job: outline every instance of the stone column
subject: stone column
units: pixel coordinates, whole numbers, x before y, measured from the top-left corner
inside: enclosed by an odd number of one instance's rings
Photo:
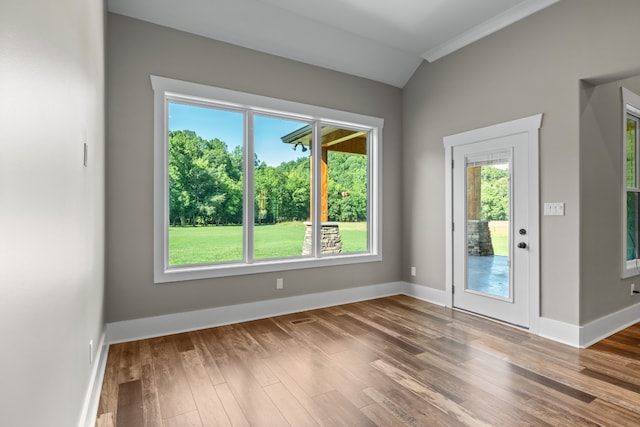
[[[490,256],[494,255],[488,221],[482,220],[467,220],[467,236],[468,254],[475,256]]]
[[[339,230],[339,222],[323,222],[321,228],[321,254],[337,254],[342,253],[342,245],[341,236]],[[302,251],[302,255],[311,255],[313,242],[312,237],[312,232],[313,228],[311,222],[305,222],[306,228],[305,236]]]

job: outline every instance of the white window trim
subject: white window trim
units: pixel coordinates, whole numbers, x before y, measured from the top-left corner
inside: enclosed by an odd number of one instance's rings
[[[154,283],[161,283],[310,268],[382,261],[381,220],[382,193],[381,188],[381,156],[382,132],[384,120],[380,118],[236,91],[200,84],[151,75],[150,79],[154,93]],[[370,131],[370,141],[368,146],[369,166],[369,206],[368,225],[369,253],[342,254],[330,256],[262,260],[251,263],[216,264],[174,267],[168,267],[168,199],[167,158],[168,154],[166,116],[166,97],[171,95],[187,98],[195,102],[212,100],[221,105],[249,110],[249,114],[257,113],[282,114],[290,118],[329,125],[366,128]],[[316,255],[320,246],[319,237],[320,221],[319,204],[315,203],[316,208],[312,213],[315,241]],[[252,210],[244,209],[244,224],[252,224]],[[251,194],[253,183],[250,179],[245,179],[245,194]],[[248,172],[253,170],[246,165],[253,157],[248,157],[245,151],[245,167]],[[246,236],[244,243],[245,252],[249,243]],[[248,128],[245,120],[245,131],[251,135]],[[319,150],[319,144],[314,144],[314,149]]]
[[[621,157],[622,167],[621,181],[622,195],[622,205],[621,214],[622,218],[621,243],[621,260],[622,278],[627,278],[640,275],[640,257],[633,260],[626,261],[627,245],[627,199],[626,168],[626,127],[627,115],[630,113],[635,116],[640,117],[640,96],[621,86],[622,100],[622,110],[621,133],[622,153]],[[636,142],[636,153],[639,157],[638,149],[638,145]],[[636,168],[640,165],[636,164]]]

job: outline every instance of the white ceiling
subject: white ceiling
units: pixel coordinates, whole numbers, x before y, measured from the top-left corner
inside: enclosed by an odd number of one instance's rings
[[[559,0],[180,0],[107,0],[109,11],[260,51],[402,87],[406,84],[423,59],[432,62],[554,3]]]

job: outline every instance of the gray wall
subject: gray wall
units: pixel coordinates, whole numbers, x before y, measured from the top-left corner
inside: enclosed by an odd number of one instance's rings
[[[598,85],[584,82],[581,93],[580,141],[581,211],[581,301],[581,321],[585,323],[640,301],[638,296],[630,297],[630,283],[638,283],[638,278],[621,279],[622,218],[624,209],[621,185],[623,170],[623,146],[621,85],[635,93],[640,95],[640,77],[636,77]]]
[[[595,0],[564,0],[432,64],[424,62],[403,90],[403,162],[405,187],[404,198],[404,254],[402,272],[405,280],[438,289],[444,289],[445,274],[444,267],[444,152],[442,141],[443,136],[544,112],[540,141],[540,180],[541,202],[565,202],[565,217],[541,217],[541,316],[577,325],[626,306],[629,300],[621,298],[619,272],[611,270],[596,283],[590,283],[589,303],[580,304],[581,293],[587,292],[583,266],[596,262],[600,253],[585,247],[594,243],[585,237],[591,230],[580,226],[585,212],[581,208],[581,185],[600,174],[598,170],[581,170],[580,111],[581,79],[611,80],[611,76],[638,73],[637,55],[633,54],[637,38],[637,18],[640,14],[640,2],[633,0],[606,2]],[[596,295],[608,295],[604,310],[598,307]],[[419,267],[414,279],[408,275],[411,264]],[[605,250],[618,253],[620,249],[617,244]]]
[[[63,2],[25,0],[0,3],[0,145],[0,317],[0,424],[7,426],[77,426],[91,374],[89,359],[89,341],[94,340],[94,356],[103,330],[104,254],[104,6],[101,0],[70,0]],[[89,167],[83,167],[83,141],[89,145]]]
[[[108,14],[107,71],[108,100],[107,105],[107,321],[111,322],[345,288],[400,280],[401,232],[401,90],[394,87],[257,52],[114,14]],[[384,196],[383,217],[383,261],[358,265],[302,270],[163,284],[153,284],[153,236],[152,232],[153,206],[153,103],[149,74],[208,84],[220,87],[370,115],[384,118],[382,183]],[[276,277],[284,277],[284,290],[275,291]]]

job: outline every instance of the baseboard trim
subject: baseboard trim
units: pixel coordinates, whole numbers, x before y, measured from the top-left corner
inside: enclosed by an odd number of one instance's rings
[[[539,320],[539,327],[538,336],[575,347],[580,347],[580,330],[579,326],[558,321],[553,319],[541,317]]]
[[[442,306],[446,306],[447,296],[446,291],[442,290],[439,290],[425,286],[413,283],[403,282],[403,286],[402,293],[408,296],[428,302],[437,305]]]
[[[441,306],[447,306],[447,292],[418,284],[400,281],[303,295],[173,314],[110,323],[106,324],[106,342],[101,349],[111,343],[124,342],[225,325],[320,308],[361,301],[393,295],[402,294]],[[582,327],[543,317],[539,318],[539,330],[537,335],[578,348],[584,348],[633,324],[640,321],[640,304],[636,304],[596,320]]]
[[[166,315],[108,323],[107,328],[107,343],[116,343],[136,340],[231,324],[298,312],[400,294],[403,290],[403,282],[388,283],[337,290],[255,302]]]
[[[640,321],[640,303],[630,306],[590,322],[581,327],[580,340],[580,347],[585,348],[619,331]]]
[[[540,336],[578,348],[586,348],[614,334],[619,331],[640,321],[640,304],[636,304],[602,317],[586,324],[582,326],[573,325],[546,318],[540,318]]]
[[[97,413],[105,370],[108,351],[108,347],[106,335],[106,331],[103,331],[98,348],[98,352],[96,356],[91,374],[91,378],[86,392],[81,415],[78,427],[91,427],[95,426]]]

